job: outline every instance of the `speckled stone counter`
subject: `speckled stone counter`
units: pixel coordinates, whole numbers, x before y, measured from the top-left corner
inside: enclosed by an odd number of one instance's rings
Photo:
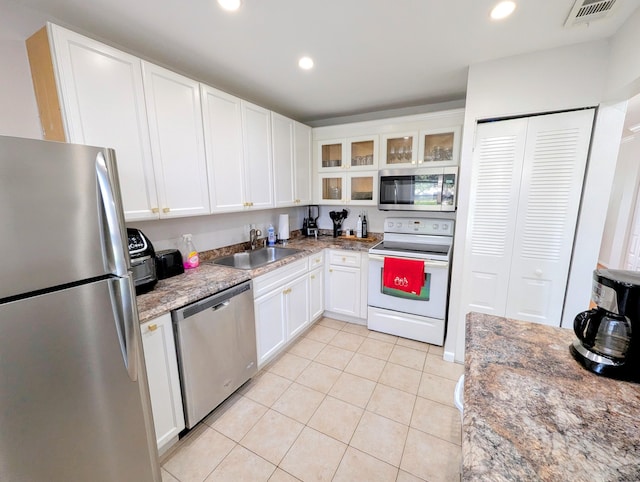
[[[467,315],[463,434],[463,481],[640,481],[640,385],[603,378],[585,370],[569,354],[569,345],[573,339],[573,331],[492,316],[471,313]]]
[[[187,270],[183,274],[159,281],[153,291],[137,296],[137,305],[141,324],[145,322],[172,310],[176,309],[247,280],[251,278],[249,273],[237,269],[214,265],[203,262],[198,268]]]
[[[366,251],[376,242],[382,238],[377,235],[373,234],[366,239],[348,238],[334,238],[330,236],[320,236],[317,240],[313,238],[297,237],[287,242],[286,247],[303,250],[297,254],[253,270],[243,270],[212,264],[211,259],[243,250],[243,246],[210,251],[205,253],[201,257],[202,261],[198,268],[187,270],[181,275],[159,281],[151,292],[137,296],[137,306],[141,323],[233,286],[246,280],[254,278],[302,258],[321,251],[326,248]]]

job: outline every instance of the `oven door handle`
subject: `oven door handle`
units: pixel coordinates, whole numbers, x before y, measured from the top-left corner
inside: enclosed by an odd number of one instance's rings
[[[448,268],[449,262],[445,261],[427,260],[423,260],[426,267],[435,268]],[[385,257],[401,259],[421,260],[422,259],[406,257],[398,256],[385,256],[373,254],[369,254],[368,256],[370,260],[380,261],[384,261]]]

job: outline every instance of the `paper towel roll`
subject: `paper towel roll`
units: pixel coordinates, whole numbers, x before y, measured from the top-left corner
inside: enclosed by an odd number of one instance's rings
[[[282,240],[288,240],[290,236],[289,231],[289,214],[281,214],[279,217],[278,238]]]

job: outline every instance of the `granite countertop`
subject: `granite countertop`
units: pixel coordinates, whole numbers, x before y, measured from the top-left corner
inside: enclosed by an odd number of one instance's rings
[[[302,252],[285,258],[253,270],[243,270],[214,264],[210,261],[217,257],[237,252],[243,249],[237,247],[214,250],[201,254],[201,262],[198,268],[187,270],[183,274],[159,281],[151,292],[137,296],[137,304],[140,322],[144,323],[163,314],[211,295],[242,282],[267,273],[280,267],[321,251],[326,248],[366,251],[382,238],[378,235],[372,233],[369,237],[364,239],[326,236],[319,236],[317,240],[314,238],[296,237],[285,244],[289,248],[301,249]]]
[[[463,481],[537,481],[640,481],[640,384],[613,380],[593,374],[578,364],[569,353],[569,346],[574,337],[573,331],[565,329],[474,313],[467,314],[463,433]]]

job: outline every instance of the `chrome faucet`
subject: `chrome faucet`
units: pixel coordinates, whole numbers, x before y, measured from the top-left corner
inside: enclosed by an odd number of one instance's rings
[[[250,232],[250,249],[253,250],[256,248],[258,238],[262,235],[261,231],[258,229],[251,229]]]

